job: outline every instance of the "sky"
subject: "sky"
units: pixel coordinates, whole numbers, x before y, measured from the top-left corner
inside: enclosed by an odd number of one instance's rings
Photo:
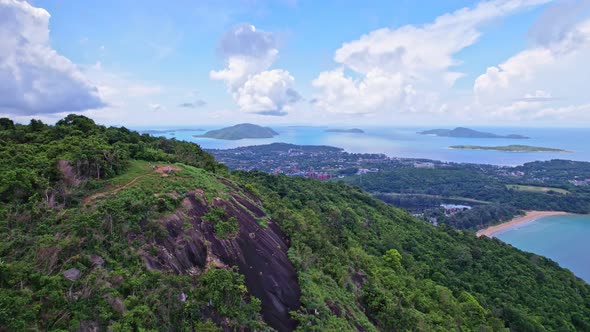
[[[71,113],[83,114],[102,124],[121,126],[170,126],[227,125],[245,122],[265,124],[361,126],[366,125],[393,126],[478,125],[495,126],[590,127],[590,0],[493,0],[489,1],[437,0],[358,1],[256,0],[176,1],[134,0],[71,1],[61,0],[0,0],[0,115],[26,124],[33,117],[51,124]]]

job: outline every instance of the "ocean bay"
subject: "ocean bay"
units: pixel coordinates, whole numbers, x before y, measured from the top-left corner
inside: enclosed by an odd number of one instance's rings
[[[561,266],[570,270],[577,276],[590,283],[590,258],[587,254],[590,250],[590,241],[588,241],[588,235],[590,235],[590,216],[586,215],[564,215],[562,216],[551,216],[540,218],[534,221],[523,224],[505,230],[495,235],[497,238],[521,250],[533,253],[547,257],[555,261]]]

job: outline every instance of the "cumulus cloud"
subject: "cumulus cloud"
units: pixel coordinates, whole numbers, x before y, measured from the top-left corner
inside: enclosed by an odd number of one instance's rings
[[[340,64],[339,68],[321,73],[312,83],[320,91],[315,97],[317,106],[327,111],[345,113],[373,113],[383,111],[420,111],[439,112],[443,108],[440,104],[441,92],[452,87],[463,74],[452,69],[459,63],[454,57],[460,51],[476,42],[480,35],[479,29],[485,24],[518,11],[545,3],[551,0],[496,0],[481,3],[473,8],[465,8],[437,17],[434,22],[421,26],[406,25],[396,29],[383,28],[371,32],[353,41],[344,44],[335,52],[334,61]]]
[[[241,24],[233,28],[222,37],[219,44],[218,52],[226,60],[226,68],[218,71],[210,71],[210,79],[224,81],[229,92],[242,111],[264,115],[284,115],[291,109],[292,105],[300,99],[299,95],[294,89],[294,79],[288,71],[280,69],[269,70],[278,55],[278,51],[275,38],[271,33],[258,30],[252,25]]]
[[[527,117],[536,118],[540,114],[548,115],[570,116],[588,109],[586,105],[590,103],[590,96],[587,92],[587,80],[590,75],[590,65],[587,60],[590,56],[590,18],[572,26],[566,31],[561,32],[556,40],[554,34],[550,43],[539,43],[514,55],[499,65],[490,67],[475,80],[473,89],[476,97],[476,103],[482,109],[501,116],[519,118]],[[547,103],[557,103],[548,107]]]
[[[45,9],[33,7],[25,1],[7,0],[0,0],[0,111],[15,115],[47,114],[65,112],[74,112],[104,107],[105,104],[97,88],[91,84],[75,64],[52,49],[49,43],[49,23],[50,15]]]

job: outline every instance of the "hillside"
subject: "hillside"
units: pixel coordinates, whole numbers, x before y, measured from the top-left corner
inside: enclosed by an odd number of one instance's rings
[[[251,138],[257,139],[262,138],[271,138],[279,134],[270,128],[268,127],[263,127],[256,125],[252,124],[244,123],[216,130],[207,131],[207,132],[201,135],[195,135],[195,137],[201,137],[218,139],[229,140],[237,140]]]
[[[546,258],[522,252],[498,241],[445,227],[433,227],[348,185],[250,172],[230,172],[194,144],[143,135],[121,128],[105,128],[84,117],[70,115],[52,127],[35,120],[25,127],[0,118],[0,330],[220,331],[246,330],[269,331],[393,331],[400,330],[447,331],[513,331],[590,330],[590,286]]]
[[[504,135],[498,135],[493,133],[477,131],[472,129],[462,127],[458,127],[454,129],[436,129],[423,131],[417,133],[424,135],[433,135],[441,137],[446,137],[469,138],[497,138],[520,139],[528,139],[529,137],[521,135],[516,134]]]

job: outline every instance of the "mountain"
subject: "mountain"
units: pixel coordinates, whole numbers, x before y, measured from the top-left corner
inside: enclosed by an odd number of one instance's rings
[[[590,286],[548,259],[516,249],[495,239],[477,238],[474,233],[431,226],[348,185],[253,172],[230,172],[195,144],[145,135],[122,128],[104,127],[83,116],[69,115],[52,127],[33,119],[29,125],[18,125],[3,117],[0,125],[0,330],[227,331],[243,330],[258,331],[332,331],[454,330],[469,331],[586,331],[590,329]]]
[[[365,132],[362,129],[354,128],[351,129],[328,129],[324,131],[326,132],[345,133],[352,133],[361,134]]]
[[[521,135],[514,134],[506,135],[499,135],[491,133],[478,131],[471,129],[462,127],[458,127],[452,130],[448,129],[436,129],[423,131],[417,133],[424,135],[435,135],[441,137],[449,137],[472,138],[497,138],[520,139],[528,139],[529,137]]]
[[[193,137],[203,137],[219,139],[230,140],[237,140],[249,138],[271,138],[279,134],[272,129],[268,127],[262,127],[254,124],[244,123],[216,130],[212,130],[207,132],[202,135],[196,135]]]

